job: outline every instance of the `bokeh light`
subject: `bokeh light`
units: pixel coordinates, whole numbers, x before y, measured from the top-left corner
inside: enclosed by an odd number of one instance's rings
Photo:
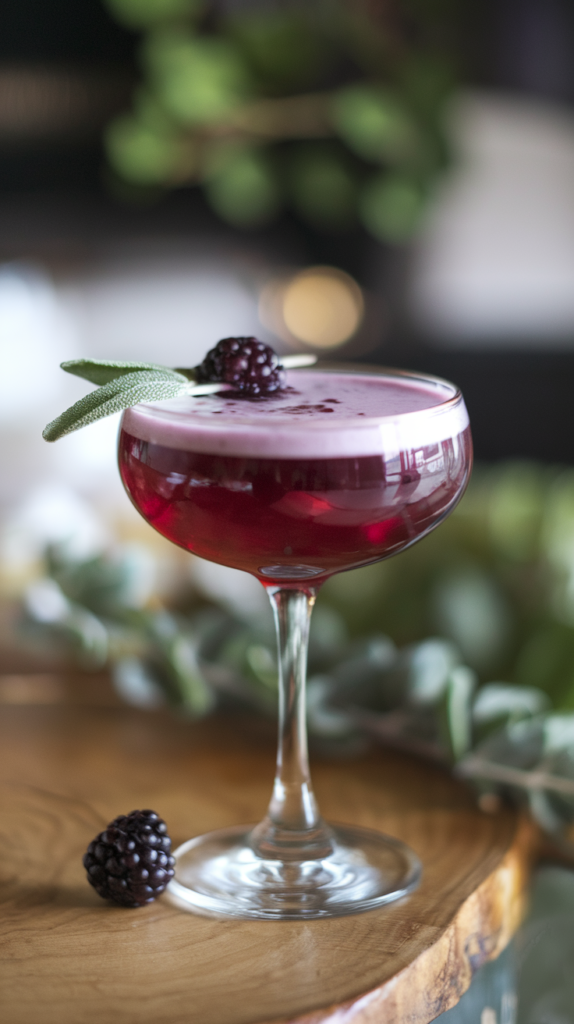
[[[362,322],[364,314],[364,301],[361,289],[354,279],[343,271],[330,267],[310,267],[289,278],[275,279],[268,283],[262,291],[259,304],[259,313],[262,323],[285,341],[293,345],[301,343],[321,350],[335,348],[345,343],[356,333]]]

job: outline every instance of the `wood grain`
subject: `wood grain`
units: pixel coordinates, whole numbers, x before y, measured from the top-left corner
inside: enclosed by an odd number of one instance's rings
[[[80,857],[91,838],[116,814],[151,806],[166,818],[175,843],[208,829],[258,820],[269,798],[274,746],[266,728],[244,722],[240,728],[221,720],[190,724],[161,715],[116,708],[49,706],[4,706],[0,719],[0,984],[3,1024],[168,1024],[425,1024],[458,1001],[477,967],[503,949],[521,916],[524,889],[537,837],[530,826],[505,809],[491,816],[480,812],[464,787],[425,762],[377,750],[356,760],[314,762],[314,781],[323,812],[328,818],[382,829],[410,843],[424,863],[422,888],[407,900],[373,912],[345,918],[303,923],[220,921],[178,912],[164,900],[136,911],[105,905],[86,883]]]

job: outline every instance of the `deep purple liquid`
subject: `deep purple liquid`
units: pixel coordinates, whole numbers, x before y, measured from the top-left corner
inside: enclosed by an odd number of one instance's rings
[[[405,450],[389,461],[382,455],[343,458],[277,459],[202,454],[145,441],[121,430],[118,461],[123,482],[136,508],[155,529],[176,544],[208,560],[250,572],[265,582],[294,583],[300,566],[316,586],[331,574],[387,557],[422,537],[447,515],[465,489],[472,459],[470,432],[468,428],[456,437],[414,450]]]

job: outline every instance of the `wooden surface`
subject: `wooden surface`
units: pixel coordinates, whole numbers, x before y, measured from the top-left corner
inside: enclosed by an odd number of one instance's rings
[[[166,818],[175,844],[205,830],[259,819],[270,795],[274,747],[266,727],[243,722],[240,732],[227,721],[210,720],[192,725],[162,715],[111,707],[59,704],[53,696],[45,706],[12,700],[0,708],[0,999],[2,1024],[251,1024],[282,1022],[306,1024],[425,1024],[457,1001],[480,964],[503,949],[517,923],[535,839],[530,827],[505,810],[490,816],[477,810],[465,789],[440,770],[425,763],[377,750],[356,760],[315,760],[313,774],[322,810],[328,818],[382,829],[410,843],[424,863],[421,889],[406,901],[362,915],[307,923],[220,921],[178,912],[163,899],[145,909],[127,910],[104,903],[86,883],[80,858],[89,840],[116,814],[151,806]]]

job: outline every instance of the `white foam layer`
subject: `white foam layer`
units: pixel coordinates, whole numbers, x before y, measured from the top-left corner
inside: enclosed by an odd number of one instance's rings
[[[125,411],[122,426],[127,432],[143,440],[173,448],[211,454],[273,458],[326,458],[380,454],[391,457],[406,449],[415,449],[443,441],[462,433],[469,423],[464,401],[453,386],[444,382],[407,375],[377,372],[372,373],[317,370],[294,370],[287,374],[288,392],[259,401],[227,398],[224,393],[201,398],[183,397],[158,403],[142,404]]]

